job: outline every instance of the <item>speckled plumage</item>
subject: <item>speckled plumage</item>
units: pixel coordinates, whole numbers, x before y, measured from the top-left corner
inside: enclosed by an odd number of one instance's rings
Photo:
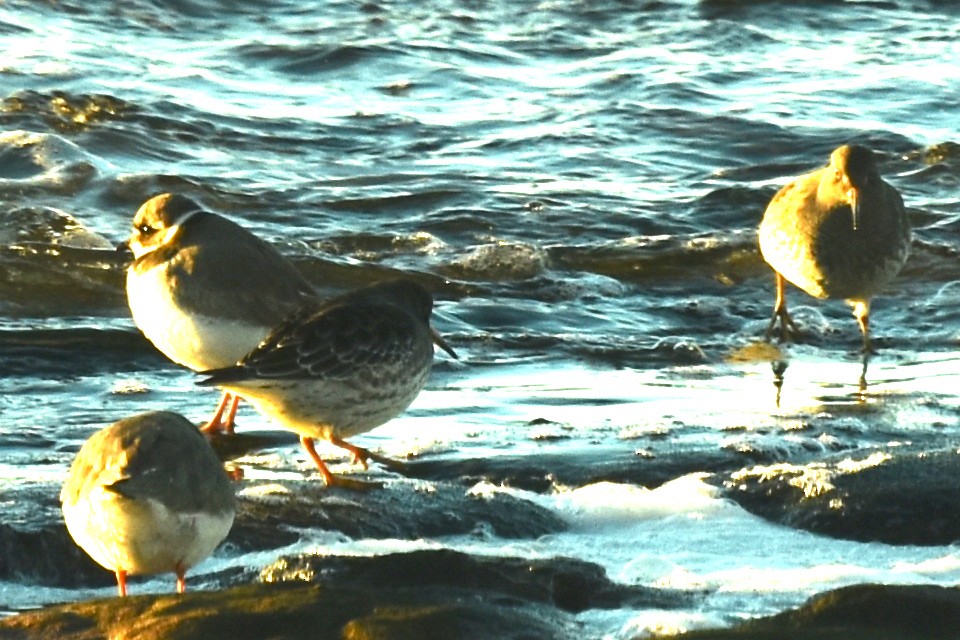
[[[178,414],[160,411],[143,414],[122,420],[97,432],[86,441],[74,460],[60,494],[65,523],[72,537],[95,561],[117,574],[121,595],[125,595],[125,575],[173,572],[178,575],[178,589],[182,590],[185,571],[207,557],[227,534],[232,524],[236,509],[233,488],[221,464],[207,441],[194,425]]]
[[[785,303],[784,279],[817,298],[839,298],[851,302],[863,333],[865,351],[870,349],[868,320],[870,300],[898,274],[908,257],[911,238],[911,229],[902,199],[897,191],[880,177],[874,155],[869,149],[858,145],[843,145],[833,152],[828,166],[802,176],[782,188],[769,203],[759,228],[759,242],[762,255],[777,274],[778,300],[768,330],[768,336],[779,318],[785,335],[792,325]]]
[[[305,308],[278,327],[236,366],[208,372],[201,384],[221,386],[251,401],[261,412],[278,420],[284,427],[298,433],[328,483],[332,477],[312,451],[312,439],[321,438],[347,448],[362,460],[372,454],[342,442],[346,438],[378,427],[406,409],[424,387],[432,365],[434,342],[454,355],[429,325],[433,299],[423,287],[411,281],[399,280],[374,285]]]

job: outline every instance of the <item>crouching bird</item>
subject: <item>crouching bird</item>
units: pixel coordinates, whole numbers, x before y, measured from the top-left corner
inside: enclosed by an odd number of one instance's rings
[[[120,596],[127,595],[127,575],[175,573],[177,592],[184,593],[187,570],[209,556],[230,531],[236,511],[235,497],[231,481],[207,440],[195,425],[179,414],[159,410],[127,418],[97,432],[84,443],[73,462],[60,495],[65,523],[73,540],[99,564],[115,573]]]

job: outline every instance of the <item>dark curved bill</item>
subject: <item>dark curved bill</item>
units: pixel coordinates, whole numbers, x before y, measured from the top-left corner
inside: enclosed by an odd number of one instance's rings
[[[444,339],[433,327],[430,328],[434,344],[438,346],[455,359],[459,359],[459,357],[454,351],[447,343]]]

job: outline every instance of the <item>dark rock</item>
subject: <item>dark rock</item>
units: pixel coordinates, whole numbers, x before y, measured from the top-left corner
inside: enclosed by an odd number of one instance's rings
[[[4,522],[0,524],[0,580],[30,583],[69,588],[81,586],[106,586],[112,583],[113,576],[97,564],[73,542],[64,524],[58,501],[59,487],[48,483],[31,483],[0,492],[0,500],[5,503]]]
[[[747,469],[721,478],[727,496],[757,515],[782,524],[829,536],[860,541],[878,541],[891,544],[946,545],[960,540],[960,494],[956,487],[960,471],[960,454],[954,449],[929,452],[905,451],[897,448],[854,456],[849,454],[803,465],[775,465],[770,467]]]
[[[84,586],[107,586],[114,583],[114,575],[97,564],[75,544],[61,520],[60,527],[53,526],[37,530],[23,530],[4,524],[0,524],[0,580],[4,580],[69,588]]]
[[[839,589],[814,596],[801,607],[769,617],[750,621],[730,629],[698,630],[683,634],[683,640],[717,640],[734,639],[767,640],[947,640],[960,637],[960,589],[953,587],[919,586],[857,585]]]
[[[0,620],[0,637],[27,640],[37,639],[84,640],[120,637],[173,640],[184,638],[212,640],[335,638],[382,640],[431,639],[558,639],[579,637],[573,615],[591,608],[668,608],[692,605],[688,594],[613,583],[599,565],[572,559],[558,558],[531,560],[525,558],[476,556],[449,550],[433,549],[368,557],[304,555],[280,559],[261,573],[266,584],[241,586],[217,592],[192,592],[182,595],[131,596],[49,607]]]
[[[183,595],[139,596],[101,600],[52,607],[0,620],[0,636],[12,640],[104,640],[108,638],[136,638],[140,640],[305,640],[397,640],[464,639],[544,640],[571,637],[573,622],[569,616],[540,606],[506,598],[486,599],[461,589],[439,588],[424,590],[401,589],[359,590],[353,588],[295,584],[248,585],[218,592],[187,593]]]
[[[446,587],[491,595],[495,594],[547,605],[572,613],[599,608],[673,608],[690,603],[686,594],[659,589],[623,585],[609,580],[604,569],[596,564],[569,558],[530,559],[511,557],[476,556],[448,549],[434,549],[367,557],[310,555],[283,557],[262,571],[261,578],[267,582],[302,581],[341,587],[372,588],[423,588]]]
[[[612,583],[601,566],[574,559],[556,558],[532,560],[513,557],[474,556],[453,550],[432,549],[368,557],[303,555],[283,558],[261,572],[265,585],[243,586],[216,592],[192,592],[185,595],[140,596],[55,606],[0,620],[0,638],[81,640],[120,637],[179,639],[192,638],[243,640],[247,638],[361,638],[392,640],[420,638],[499,638],[523,640],[576,637],[573,614],[593,608],[668,608],[691,605],[688,594]]]
[[[246,482],[239,498],[238,514],[226,542],[236,550],[244,551],[273,549],[299,541],[305,531],[325,530],[341,533],[347,538],[414,539],[458,535],[497,536],[503,538],[534,538],[564,530],[566,525],[557,515],[542,507],[502,492],[473,493],[458,485],[405,480],[389,480],[381,487],[362,492],[326,488],[319,478],[308,477],[304,480],[269,483],[278,491],[264,495],[251,495],[258,483]],[[56,497],[60,488],[50,483],[18,488],[16,495],[17,507],[9,523],[0,523],[0,579],[71,588],[109,585],[113,583],[113,575],[95,563],[72,541],[65,527]],[[248,577],[244,571],[237,575],[218,576],[214,583],[223,587]]]
[[[319,478],[309,478],[303,481],[272,483],[284,491],[254,498],[248,492],[241,494],[237,518],[227,540],[243,550],[274,548],[294,542],[300,538],[300,529],[338,531],[351,538],[383,538],[414,539],[463,534],[494,535],[505,538],[533,538],[564,530],[566,525],[560,518],[548,510],[502,492],[477,494],[448,483],[428,483],[404,480],[390,480],[382,487],[363,492],[326,488]]]
[[[31,329],[15,330],[0,330],[0,376],[8,377],[31,376],[73,379],[78,376],[89,376],[108,372],[137,371],[158,366],[166,366],[164,358],[141,333],[128,330],[99,328],[46,329],[39,331]],[[46,295],[59,299],[50,291],[45,291]],[[72,294],[81,293],[74,287]],[[114,294],[110,287],[104,290]]]
[[[299,438],[292,432],[279,429],[271,431],[243,431],[228,435],[217,433],[207,435],[208,440],[220,459],[226,462],[238,457],[251,453],[279,447],[300,447]]]

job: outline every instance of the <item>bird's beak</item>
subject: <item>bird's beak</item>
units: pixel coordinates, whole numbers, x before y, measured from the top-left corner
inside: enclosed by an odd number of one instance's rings
[[[431,327],[430,329],[432,334],[433,342],[447,353],[454,359],[459,359],[459,357],[454,351],[447,343],[444,339],[436,330]]]
[[[852,222],[853,230],[856,231],[858,227],[860,212],[860,197],[859,188],[851,186],[847,192],[847,196],[850,206],[852,214]]]
[[[119,243],[115,246],[115,251],[122,256],[132,261],[134,257],[133,253],[128,241],[123,242]]]

